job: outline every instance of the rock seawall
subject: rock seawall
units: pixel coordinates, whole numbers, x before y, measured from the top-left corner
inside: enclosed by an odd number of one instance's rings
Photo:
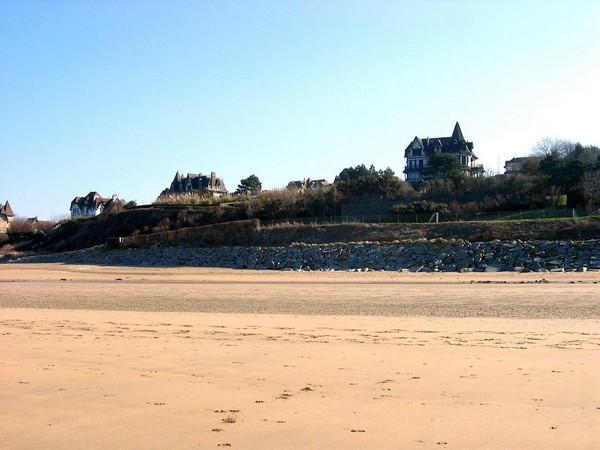
[[[423,272],[460,272],[475,271],[482,272],[515,271],[527,272],[600,270],[600,240],[562,241],[531,241],[513,240],[509,241],[471,242],[459,239],[421,239],[407,242],[361,242],[318,244],[295,243],[289,246],[269,247],[218,247],[214,248],[160,247],[137,249],[106,250],[99,248],[56,254],[38,255],[16,258],[8,262],[41,263],[59,262],[71,264],[142,266],[177,266],[210,267],[263,270],[323,270],[361,271],[374,270]]]

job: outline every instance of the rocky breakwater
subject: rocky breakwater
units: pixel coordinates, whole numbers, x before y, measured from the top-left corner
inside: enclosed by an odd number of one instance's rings
[[[38,255],[14,259],[10,262],[60,262],[74,264],[120,265],[133,266],[186,266],[265,270],[323,270],[361,271],[374,270],[423,272],[465,272],[469,271],[488,272],[506,271],[545,272],[600,270],[600,240],[568,241],[510,241],[470,242],[459,239],[421,239],[407,242],[360,242],[317,244],[294,243],[288,246],[272,247],[218,247],[214,248],[158,247],[138,249],[105,250],[98,248],[58,254]]]

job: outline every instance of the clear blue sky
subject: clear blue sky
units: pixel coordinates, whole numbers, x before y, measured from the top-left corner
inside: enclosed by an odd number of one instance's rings
[[[0,201],[9,200],[16,215],[52,219],[67,214],[71,199],[93,190],[140,203],[151,203],[177,172],[216,172],[233,191],[241,179],[256,173],[265,188],[282,188],[290,181],[307,177],[333,179],[343,168],[363,163],[381,169],[390,167],[401,177],[404,166],[403,150],[415,136],[449,136],[457,120],[486,168],[496,172],[506,159],[527,154],[536,141],[547,135],[600,146],[600,5],[599,1],[462,0],[417,1],[285,0],[256,1],[98,0],[1,0],[0,5]]]

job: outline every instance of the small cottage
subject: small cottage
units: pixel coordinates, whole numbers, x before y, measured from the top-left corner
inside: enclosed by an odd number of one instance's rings
[[[526,157],[515,157],[510,160],[505,161],[505,167],[504,165],[506,175],[523,174],[528,173],[535,172],[542,158],[533,156]]]
[[[4,205],[0,204],[0,233],[7,233],[14,216],[13,212],[9,203],[7,199]]]
[[[115,195],[110,196],[112,197],[106,198],[102,197],[98,192],[93,191],[82,197],[75,197],[72,201],[70,207],[71,218],[80,217],[92,217],[100,214],[114,202],[119,201],[119,198]]]

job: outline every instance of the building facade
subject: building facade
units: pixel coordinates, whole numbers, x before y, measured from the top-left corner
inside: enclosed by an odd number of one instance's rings
[[[313,180],[308,178],[302,180],[294,181],[290,181],[287,186],[288,189],[307,190],[316,190],[324,188],[330,185],[326,179],[321,179]]]
[[[4,205],[0,204],[0,233],[7,233],[14,216],[11,206],[7,200]]]
[[[424,138],[415,137],[405,150],[406,166],[404,170],[406,180],[410,182],[418,182],[430,178],[435,178],[435,174],[430,173],[429,157],[435,153],[451,154],[456,156],[460,164],[461,171],[469,176],[479,176],[483,174],[484,170],[482,165],[475,162],[478,158],[473,151],[474,146],[472,142],[467,141],[464,137],[458,121],[454,128],[452,135],[448,137]]]
[[[228,193],[222,178],[217,177],[215,172],[211,172],[210,176],[202,174],[189,173],[185,176],[180,175],[178,170],[170,186],[162,191],[161,196],[175,195],[179,194],[199,192],[203,191],[208,192],[214,195],[222,195]]]
[[[106,198],[102,197],[98,192],[92,191],[82,198],[78,196],[73,199],[70,205],[71,218],[80,217],[92,217],[100,214],[112,203],[116,201],[120,201],[116,195]]]
[[[539,163],[542,159],[541,157],[531,156],[526,157],[516,157],[506,161],[504,167],[506,175],[525,174],[530,173],[535,171],[539,165]]]

